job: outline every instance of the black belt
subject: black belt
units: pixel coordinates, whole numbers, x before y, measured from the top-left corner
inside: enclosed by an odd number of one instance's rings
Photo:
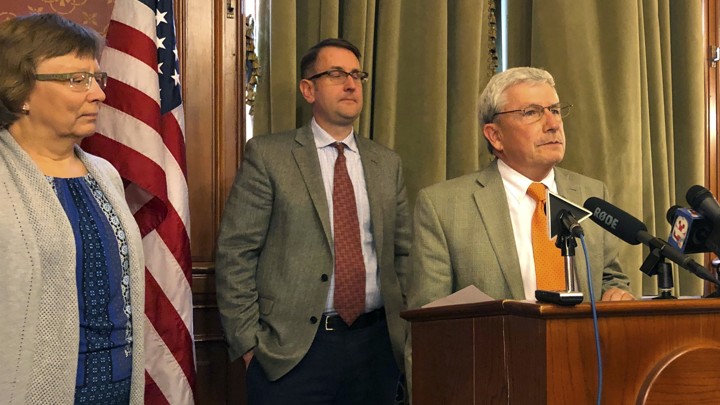
[[[349,327],[339,315],[323,315],[320,324],[320,329],[327,331],[343,331],[359,329],[368,327],[380,321],[385,320],[386,315],[383,307],[370,312],[361,314]]]

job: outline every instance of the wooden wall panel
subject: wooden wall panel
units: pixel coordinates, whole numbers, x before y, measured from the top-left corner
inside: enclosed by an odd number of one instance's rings
[[[239,165],[243,140],[242,93],[239,89],[243,72],[242,16],[235,6],[235,0],[229,2],[234,12],[229,13],[227,0],[177,0],[176,5],[178,20],[179,52],[182,64],[185,107],[189,194],[192,226],[191,233],[193,265],[193,292],[195,335],[197,362],[197,404],[245,404],[244,373],[242,362],[230,363],[218,314],[215,292],[214,261],[215,242],[223,207]]]
[[[178,33],[182,36],[183,70],[183,89],[184,96],[189,197],[191,210],[191,235],[193,261],[211,262],[212,258],[215,233],[215,205],[213,201],[216,187],[214,166],[218,163],[214,153],[218,127],[215,118],[218,100],[215,85],[215,72],[216,59],[213,54],[214,24],[214,2],[191,0],[184,0],[182,9],[194,11],[185,14],[182,23],[178,23]]]

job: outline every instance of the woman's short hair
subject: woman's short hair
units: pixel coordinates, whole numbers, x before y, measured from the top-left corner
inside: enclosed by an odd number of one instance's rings
[[[485,124],[492,122],[495,114],[499,112],[506,102],[505,97],[505,91],[509,88],[520,83],[547,84],[555,88],[555,83],[551,74],[545,70],[531,67],[515,67],[497,74],[492,77],[483,91],[479,99],[478,112],[479,116],[480,128],[483,128]],[[491,154],[494,154],[494,149],[488,140],[487,147]]]
[[[17,120],[22,111],[22,106],[35,85],[35,75],[38,64],[47,59],[74,53],[80,57],[91,57],[98,60],[104,46],[104,39],[95,31],[55,14],[46,13],[21,16],[0,23],[0,128],[6,128]]]

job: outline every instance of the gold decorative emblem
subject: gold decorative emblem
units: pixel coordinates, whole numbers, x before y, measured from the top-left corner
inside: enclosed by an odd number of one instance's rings
[[[16,17],[17,16],[15,13],[9,12],[0,12],[0,22],[6,21]]]
[[[97,13],[83,12],[82,13],[83,18],[82,23],[84,25],[91,25],[96,27],[97,25]]]
[[[86,4],[88,0],[42,0],[43,3],[48,4],[53,11],[59,14],[63,15],[71,13],[78,7]]]

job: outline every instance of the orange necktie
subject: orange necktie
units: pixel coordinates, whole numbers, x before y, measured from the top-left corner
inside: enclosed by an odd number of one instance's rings
[[[531,232],[536,275],[537,289],[542,290],[566,290],[564,267],[564,262],[560,250],[549,237],[547,221],[547,217],[545,212],[546,198],[546,187],[541,183],[533,182],[528,189],[527,194],[537,201],[535,210],[532,217],[531,226]]]

